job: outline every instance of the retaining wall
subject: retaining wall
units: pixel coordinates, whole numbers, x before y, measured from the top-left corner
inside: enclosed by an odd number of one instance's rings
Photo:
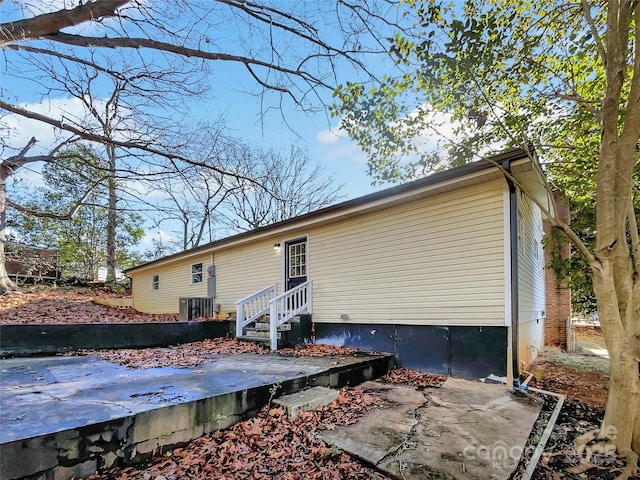
[[[209,338],[217,338],[235,335],[235,322],[223,321],[209,321],[207,322],[145,323],[100,324],[4,325],[0,325],[0,357],[11,357],[56,354],[83,349],[140,348],[157,347],[199,341]]]

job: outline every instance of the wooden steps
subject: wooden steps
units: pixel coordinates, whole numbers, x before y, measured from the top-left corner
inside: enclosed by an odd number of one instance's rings
[[[250,341],[260,343],[270,344],[270,324],[268,320],[256,321],[254,326],[244,328],[244,335],[237,338],[240,340]],[[278,328],[277,337],[279,347],[284,346],[288,343],[287,333],[291,330],[291,323],[285,323]]]

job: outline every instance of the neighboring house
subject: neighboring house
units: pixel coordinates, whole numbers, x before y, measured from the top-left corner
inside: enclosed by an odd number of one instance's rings
[[[512,377],[543,345],[545,306],[545,277],[541,210],[515,187],[496,163],[514,176],[543,203],[549,204],[540,167],[522,149],[514,149],[488,159],[472,163],[271,225],[223,239],[126,270],[132,281],[133,308],[146,312],[178,312],[179,297],[213,297],[220,306],[219,319],[238,314],[238,334],[244,333],[244,325],[267,313],[285,323],[298,313],[311,313],[316,342],[396,353],[399,366],[469,378],[493,375]]]
[[[59,278],[59,274],[57,260],[57,250],[27,245],[14,242],[8,242],[5,244],[6,266],[7,274],[13,280],[55,280]]]

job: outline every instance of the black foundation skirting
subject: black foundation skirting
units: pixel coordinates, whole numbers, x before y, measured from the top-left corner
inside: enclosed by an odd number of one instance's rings
[[[399,367],[469,379],[483,378],[493,374],[497,376],[507,376],[507,335],[509,330],[505,327],[476,327],[456,326],[452,327],[384,324],[378,325],[322,323],[315,323],[316,342],[348,347],[359,348],[367,351],[386,352],[395,354]]]

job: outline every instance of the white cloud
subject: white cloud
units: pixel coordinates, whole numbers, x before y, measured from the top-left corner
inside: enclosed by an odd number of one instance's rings
[[[339,142],[346,137],[346,132],[339,127],[331,127],[331,128],[318,132],[316,136],[316,140],[321,144],[335,144]]]
[[[355,142],[343,140],[339,145],[332,146],[331,148],[323,148],[321,152],[321,159],[325,162],[329,163],[336,162],[351,162],[359,164],[367,164],[367,157],[366,155]]]
[[[10,113],[2,118],[2,122],[9,131],[5,143],[10,147],[20,151],[33,137],[37,140],[36,146],[29,151],[29,155],[48,153],[57,144],[68,135],[42,122]],[[76,119],[83,118],[85,114],[84,105],[77,99],[58,98],[44,101],[40,103],[23,104],[17,105],[21,108],[56,119],[63,117]]]
[[[338,125],[319,131],[316,135],[317,146],[316,149],[319,155],[320,160],[326,163],[349,162],[353,162],[359,164],[366,164],[367,158],[365,154],[357,144],[356,142],[350,139],[346,131]]]
[[[71,134],[51,126],[43,122],[14,114],[8,114],[0,120],[4,129],[8,130],[5,140],[5,145],[18,152],[28,143],[31,138],[36,138],[37,142],[36,146],[29,151],[29,155],[46,154],[62,141],[69,138]],[[17,105],[25,110],[43,115],[55,120],[61,120],[67,123],[84,128],[96,129],[100,133],[98,122],[91,115],[84,102],[77,98],[52,98],[39,103],[21,104]],[[130,110],[125,107],[119,107],[118,118],[114,121],[119,123],[115,138],[123,141],[145,137],[140,131]],[[104,111],[105,100],[92,98],[91,103],[100,111]],[[152,138],[146,135],[147,140]]]
[[[419,116],[425,116],[424,124],[429,126],[423,128],[414,140],[419,149],[432,150],[438,149],[441,145],[451,145],[461,141],[463,133],[456,134],[456,130],[463,126],[459,120],[453,120],[451,114],[447,113],[430,111],[426,105],[422,105],[410,113],[407,117],[412,118]],[[492,152],[498,151],[504,148],[504,141],[490,143],[491,144],[476,152],[476,157],[468,160],[476,160]],[[487,121],[488,123],[500,120],[493,114],[489,114]]]
[[[454,142],[456,137],[454,131],[456,124],[452,121],[451,114],[430,111],[425,104],[416,108],[407,115],[406,119],[414,119],[419,116],[425,117],[425,122],[427,126],[418,131],[418,136],[413,132],[409,133],[414,137],[412,141],[419,151],[432,151],[438,148],[440,144]],[[324,162],[348,161],[366,165],[368,159],[366,155],[354,141],[350,140],[345,130],[340,128],[340,124],[319,132],[316,136],[316,140],[320,145],[321,157]],[[410,160],[411,155],[402,161],[405,162]]]
[[[421,105],[412,111],[407,117],[411,119],[418,117],[424,117],[423,125],[427,125],[419,132],[419,136],[414,140],[418,146],[427,150],[432,150],[437,148],[441,142],[451,143],[456,141],[456,136],[454,132],[455,124],[452,119],[452,115],[447,113],[430,111],[426,105]]]

